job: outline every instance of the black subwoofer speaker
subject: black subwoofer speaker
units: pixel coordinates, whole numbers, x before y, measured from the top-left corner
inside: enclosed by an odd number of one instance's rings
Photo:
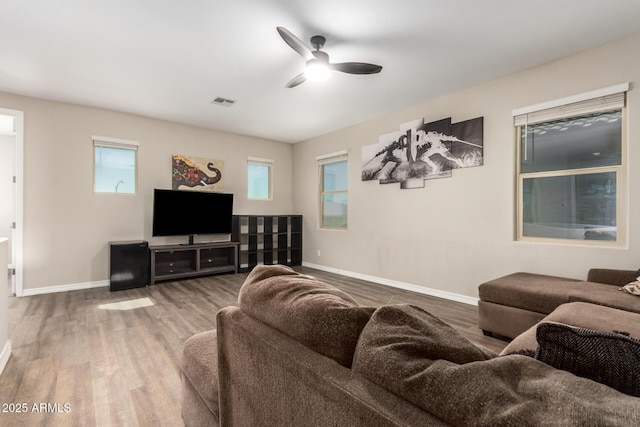
[[[150,255],[148,242],[144,241],[128,241],[126,242],[110,242],[109,261],[110,271],[109,269],[110,289],[112,291],[143,287],[148,286],[150,278]]]

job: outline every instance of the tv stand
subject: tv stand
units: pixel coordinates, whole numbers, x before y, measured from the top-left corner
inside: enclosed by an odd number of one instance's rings
[[[157,281],[166,280],[174,280],[192,277],[226,273],[238,273],[238,242],[217,242],[192,245],[158,245],[150,246],[150,285],[154,285]]]

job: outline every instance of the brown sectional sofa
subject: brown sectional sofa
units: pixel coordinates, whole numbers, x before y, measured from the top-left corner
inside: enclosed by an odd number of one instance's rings
[[[632,337],[640,339],[640,315],[636,313],[583,302],[572,302],[561,305],[550,314],[544,318],[544,322],[555,322],[595,330],[622,331]],[[534,325],[511,341],[500,354],[510,354],[536,350],[537,346],[536,333],[538,325]]]
[[[585,302],[640,314],[640,298],[620,291],[620,287],[632,281],[637,271],[604,269],[591,269],[588,274],[587,281],[522,272],[509,275],[479,285],[479,327],[488,335],[493,334],[509,338],[514,338],[538,323],[562,304],[573,302]]]
[[[282,266],[258,266],[248,277],[240,292],[239,307],[226,307],[217,314],[217,329],[192,336],[185,344],[181,364],[183,391],[182,413],[186,426],[224,425],[229,426],[285,425],[322,426],[326,425],[379,426],[475,425],[631,425],[640,418],[640,398],[620,392],[603,384],[556,369],[534,358],[516,354],[500,356],[469,342],[452,328],[418,307],[407,305],[392,305],[379,308],[361,307],[348,295],[326,284]],[[640,341],[625,337],[640,360]]]

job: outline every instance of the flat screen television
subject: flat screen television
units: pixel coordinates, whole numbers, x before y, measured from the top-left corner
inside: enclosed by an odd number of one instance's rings
[[[233,194],[209,192],[154,189],[153,204],[153,215],[152,236],[179,236],[184,235],[189,236],[189,244],[194,244],[194,235],[209,234],[231,234],[232,230],[233,202]]]

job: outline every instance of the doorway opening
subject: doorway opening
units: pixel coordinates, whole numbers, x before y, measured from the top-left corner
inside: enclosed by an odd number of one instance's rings
[[[7,264],[0,260],[0,274],[6,274],[5,265],[8,269],[12,295],[22,296],[23,286],[22,279],[23,267],[22,263],[23,225],[23,121],[24,116],[22,111],[0,108],[0,199],[9,202],[0,204],[0,238],[5,237],[9,240],[9,260]]]

